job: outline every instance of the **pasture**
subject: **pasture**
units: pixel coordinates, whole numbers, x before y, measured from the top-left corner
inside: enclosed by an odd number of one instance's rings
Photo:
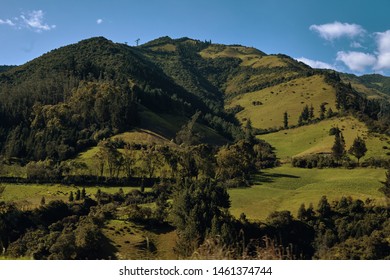
[[[241,213],[246,213],[248,219],[255,220],[264,220],[273,211],[289,210],[296,217],[299,207],[303,203],[308,207],[312,202],[315,210],[318,202],[323,195],[327,196],[329,203],[344,196],[350,196],[356,199],[360,199],[364,201],[369,198],[375,200],[375,203],[381,204],[385,203],[383,196],[378,190],[381,185],[380,180],[384,180],[386,172],[382,169],[360,168],[350,170],[346,169],[302,169],[285,166],[281,166],[270,170],[266,170],[257,176],[257,182],[250,188],[229,189],[231,204],[231,213],[238,218]]]

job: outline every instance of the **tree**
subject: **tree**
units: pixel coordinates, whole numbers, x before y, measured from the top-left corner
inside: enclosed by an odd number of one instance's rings
[[[361,157],[362,157],[366,154],[367,150],[366,144],[364,140],[358,136],[354,139],[353,143],[348,152],[356,157],[358,161],[358,165],[359,165],[359,161]]]
[[[309,120],[315,119],[314,118],[314,108],[312,104],[311,105],[309,109]]]
[[[325,119],[326,107],[325,108],[326,104],[327,103],[322,103],[320,106],[320,118],[321,120]]]
[[[85,187],[83,187],[81,193],[81,198],[83,201],[86,197],[86,191]]]
[[[81,199],[81,191],[79,189],[76,191],[75,200],[77,201]]]
[[[73,202],[74,200],[74,196],[72,191],[71,190],[69,197],[69,202]]]
[[[317,210],[321,217],[326,218],[328,218],[331,213],[331,207],[328,201],[326,196],[322,196],[320,200],[318,205]]]
[[[327,118],[332,118],[334,115],[334,113],[332,109],[333,108],[329,108],[326,115]]]
[[[124,170],[126,174],[127,178],[131,178],[133,175],[135,167],[137,161],[136,152],[132,144],[127,143],[124,147],[123,158],[123,162]]]
[[[288,115],[287,110],[285,113],[284,111],[283,120],[283,125],[284,129],[288,129]]]
[[[161,162],[160,155],[158,151],[155,146],[148,146],[148,147],[142,150],[142,160],[143,158],[142,165],[144,174],[151,178],[155,175],[156,171],[161,168]]]
[[[335,139],[334,144],[332,147],[332,154],[334,158],[338,161],[340,161],[343,157],[345,154],[345,143],[344,138],[341,131],[339,131],[339,132],[335,134]]]
[[[195,124],[201,113],[200,111],[197,111],[185,125],[177,132],[175,140],[177,144],[186,146],[190,146],[196,144],[201,136],[199,134],[194,132],[194,128]]]
[[[390,206],[390,168],[389,166],[385,174],[386,177],[384,182],[380,182],[382,183],[382,187],[378,189],[380,190],[379,191],[383,193],[387,202],[389,208]]]

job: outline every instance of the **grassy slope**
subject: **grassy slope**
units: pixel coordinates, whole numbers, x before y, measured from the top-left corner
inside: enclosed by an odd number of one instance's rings
[[[253,126],[257,128],[271,128],[283,126],[283,113],[287,110],[289,117],[289,124],[294,125],[298,123],[298,118],[302,111],[305,105],[313,105],[314,109],[314,115],[318,117],[320,104],[325,102],[328,103],[327,108],[331,108],[335,112],[335,93],[333,88],[325,83],[322,76],[316,75],[311,77],[295,79],[289,82],[266,88],[262,90],[241,95],[236,97],[229,103],[227,107],[231,107],[239,105],[245,108],[237,114],[239,120],[245,122],[246,119],[251,119]],[[252,105],[255,101],[263,103],[261,105]]]
[[[41,198],[45,197],[46,204],[47,203],[53,200],[59,200],[68,201],[68,198],[71,191],[75,194],[78,189],[81,190],[83,186],[68,186],[57,184],[30,184],[26,185],[20,184],[2,184],[5,188],[4,192],[1,194],[0,199],[6,201],[14,202],[25,209],[32,209],[38,207],[40,204]],[[99,188],[104,192],[111,193],[115,193],[119,191],[120,187],[85,187],[87,195],[93,198]],[[122,187],[122,188],[126,194],[131,191],[140,188],[132,187]],[[146,192],[150,190],[149,188],[146,188]]]
[[[232,203],[231,213],[237,217],[243,212],[251,219],[264,220],[270,212],[274,211],[289,210],[295,217],[301,203],[305,203],[306,207],[311,203],[316,207],[321,196],[326,195],[329,201],[337,200],[342,196],[349,196],[364,200],[368,198],[375,199],[376,203],[383,204],[384,200],[382,194],[377,191],[381,185],[380,180],[384,180],[385,171],[381,169],[355,169],[351,170],[341,169],[302,169],[284,166],[263,172],[258,178],[259,181],[252,188],[233,189],[229,190]]]
[[[211,45],[199,53],[204,59],[227,58],[237,58],[241,60],[240,67],[240,71],[229,76],[223,90],[227,94],[235,94],[239,92],[248,92],[250,88],[265,84],[276,79],[292,77],[298,74],[297,69],[293,70],[289,67],[296,63],[290,59],[283,58],[276,55],[268,55],[254,48],[239,46],[235,46]]]
[[[387,150],[382,148],[385,146],[389,146],[389,137],[369,133],[366,125],[351,117],[345,117],[341,118],[336,118],[325,120],[315,124],[300,127],[259,136],[259,138],[264,139],[276,148],[276,152],[279,158],[283,160],[296,156],[321,152],[330,152],[334,141],[334,136],[329,136],[329,131],[331,127],[338,127],[342,130],[346,143],[346,148],[349,149],[355,137],[360,136],[365,139],[368,150],[366,156],[362,158],[362,160],[373,156],[377,157],[390,158],[386,154]]]
[[[176,234],[171,227],[161,228],[151,231],[140,225],[134,224],[133,222],[121,220],[110,220],[108,222],[103,230],[103,234],[109,239],[116,250],[115,254],[117,259],[176,259],[177,257],[173,251],[173,247],[175,246]],[[146,240],[150,242],[149,250],[147,249]]]

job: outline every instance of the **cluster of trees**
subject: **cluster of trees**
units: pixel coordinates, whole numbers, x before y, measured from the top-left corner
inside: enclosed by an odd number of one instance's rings
[[[330,135],[334,135],[335,137],[334,143],[331,149],[331,153],[327,154],[316,154],[300,157],[296,157],[292,159],[292,164],[294,167],[307,168],[315,168],[334,167],[343,166],[348,168],[352,168],[360,165],[360,159],[366,155],[367,149],[365,141],[361,137],[357,136],[354,140],[350,148],[347,151],[345,146],[346,146],[344,138],[341,130],[337,127],[332,127],[330,130]],[[372,159],[368,159],[362,166],[375,166],[375,162],[372,162]],[[357,163],[352,161],[348,156],[347,153],[357,158]]]
[[[105,242],[105,238],[101,232],[101,228],[104,222],[100,209],[97,208],[95,201],[89,199],[77,204],[67,204],[61,201],[55,201],[45,204],[34,210],[22,211],[11,203],[0,202],[1,213],[0,216],[0,247],[7,256],[15,258],[24,257],[30,257],[36,259],[98,259],[106,256],[101,247]]]
[[[390,228],[388,208],[381,206],[370,200],[364,201],[343,197],[338,201],[329,203],[325,195],[321,198],[316,208],[311,204],[307,209],[303,203],[300,208],[296,219],[289,211],[279,211],[271,213],[264,223],[249,222],[243,213],[238,220],[229,214],[229,201],[224,189],[221,189],[209,182],[201,182],[187,181],[181,183],[179,188],[175,192],[172,213],[178,232],[177,253],[184,257],[195,256],[207,248],[207,255],[201,255],[205,258],[212,256],[227,258],[245,258],[316,259],[388,259],[390,255],[390,244],[387,238]],[[205,207],[211,210],[204,213]],[[217,191],[218,196],[212,194]]]
[[[314,211],[312,205],[307,208],[302,204],[298,212],[298,219],[306,224],[315,230],[315,237],[313,241],[313,246],[315,250],[313,258],[324,259],[388,259],[390,256],[390,244],[387,238],[390,229],[389,216],[389,210],[385,207],[377,206],[375,202],[368,200],[365,202],[344,197],[330,204],[325,196],[321,198],[316,211]]]

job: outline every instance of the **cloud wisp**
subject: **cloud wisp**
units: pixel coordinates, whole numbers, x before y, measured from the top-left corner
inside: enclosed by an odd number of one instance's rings
[[[324,39],[328,41],[332,41],[339,38],[344,37],[354,38],[354,37],[363,35],[366,31],[359,25],[355,24],[343,23],[336,21],[334,21],[336,22],[319,25],[310,25],[309,29],[316,32]]]
[[[309,59],[304,57],[299,57],[301,58],[296,58],[296,60],[304,63],[309,66],[313,68],[326,69],[330,69],[337,70],[336,67],[333,66],[325,62],[316,60]]]
[[[26,28],[34,31],[35,32],[40,33],[44,31],[48,31],[53,29],[56,28],[56,25],[50,25],[44,22],[44,12],[41,10],[34,10],[26,13],[22,13],[19,17],[15,17],[13,21],[9,19],[0,19],[0,25],[6,25],[10,26],[15,27],[18,29],[22,29]]]
[[[0,25],[4,25],[15,26],[15,23],[9,19],[4,19],[6,20],[0,19]]]
[[[100,18],[96,20],[96,23],[99,25],[103,23],[103,19]]]

